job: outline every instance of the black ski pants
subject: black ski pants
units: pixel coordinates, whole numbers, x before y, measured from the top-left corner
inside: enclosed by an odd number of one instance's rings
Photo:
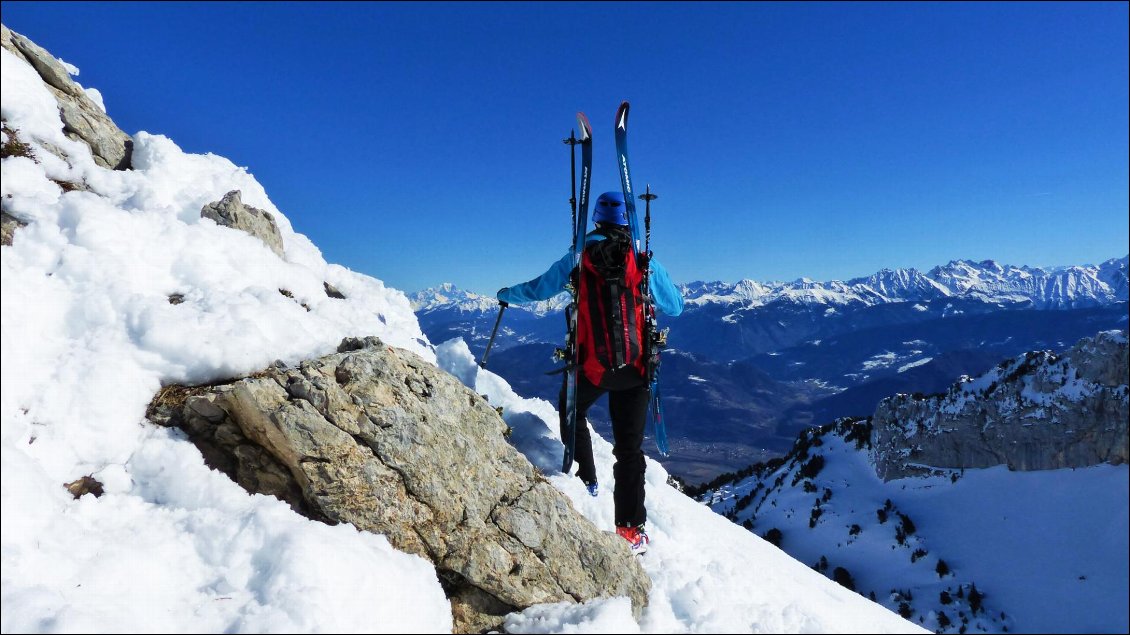
[[[646,466],[642,447],[651,387],[630,367],[623,370],[630,374],[608,377],[604,383],[608,388],[595,386],[586,379],[583,372],[578,373],[576,402],[577,414],[575,441],[575,459],[578,464],[578,476],[587,484],[597,481],[591,438],[586,418],[587,411],[599,397],[607,393],[614,440],[615,463],[613,467],[615,519],[616,526],[631,527],[642,525],[646,520],[644,478]],[[560,426],[563,439],[566,433],[566,386],[563,382],[559,400]]]

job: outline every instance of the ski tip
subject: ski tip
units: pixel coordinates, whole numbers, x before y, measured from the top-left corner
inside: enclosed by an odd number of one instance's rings
[[[627,120],[630,105],[628,101],[623,101],[617,111],[615,122],[616,122],[616,128],[626,130]]]
[[[577,112],[577,119],[581,132],[580,140],[583,142],[589,140],[591,136],[592,129],[587,117],[583,112]]]

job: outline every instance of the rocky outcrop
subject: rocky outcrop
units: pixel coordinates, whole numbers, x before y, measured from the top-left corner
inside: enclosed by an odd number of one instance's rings
[[[1101,333],[1097,337],[1080,340],[1067,356],[1072,365],[1077,369],[1082,380],[1109,387],[1128,385],[1128,368],[1130,368],[1130,349],[1125,332],[1110,331]]]
[[[282,238],[277,225],[272,215],[265,211],[243,204],[240,190],[234,190],[226,194],[221,201],[210,203],[202,208],[201,217],[210,219],[222,226],[238,229],[258,238],[280,257],[284,257]]]
[[[130,136],[118,128],[99,105],[94,102],[79,85],[72,80],[66,68],[48,52],[27,38],[10,30],[7,26],[1,26],[0,33],[3,47],[32,66],[38,73],[57,100],[64,125],[64,132],[68,137],[85,142],[90,148],[95,162],[102,167],[121,170],[130,169],[133,142]],[[50,145],[44,145],[65,160],[66,156]]]
[[[0,213],[0,245],[9,246],[13,245],[14,235],[17,229],[26,226],[26,223],[11,215],[5,211]]]
[[[249,491],[276,495],[309,517],[333,523],[348,522],[363,530],[384,534],[396,548],[431,560],[450,598],[457,631],[476,632],[499,628],[503,615],[538,603],[577,602],[604,596],[630,596],[637,611],[645,604],[651,582],[621,539],[592,525],[506,441],[508,427],[492,406],[452,377],[412,353],[387,346],[375,338],[344,340],[338,353],[288,368],[279,363],[263,372],[228,384],[189,388],[167,387],[154,401],[149,414],[156,422],[182,427],[199,446],[209,464],[224,471]]]
[[[872,460],[880,477],[886,480],[928,472],[932,468],[981,468],[1004,464],[1015,470],[1040,470],[1081,467],[1103,463],[1122,464],[1128,460],[1128,420],[1130,416],[1128,346],[1125,332],[1107,331],[1081,341],[1061,357],[1048,352],[1026,353],[975,379],[963,378],[942,396],[900,395],[881,401],[873,419]]]

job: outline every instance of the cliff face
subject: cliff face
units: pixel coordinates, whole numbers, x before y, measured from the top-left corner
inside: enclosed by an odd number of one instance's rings
[[[201,449],[209,465],[228,474],[250,492],[276,495],[304,515],[331,523],[351,523],[359,529],[384,534],[396,548],[431,560],[451,601],[456,631],[475,632],[499,628],[504,615],[540,603],[583,601],[599,597],[629,596],[637,612],[646,604],[650,581],[621,538],[598,530],[506,440],[507,426],[495,409],[448,374],[410,352],[386,346],[375,338],[343,340],[339,352],[292,368],[277,366],[232,383],[200,387],[167,387],[153,402],[149,416],[160,424],[181,426]]]
[[[882,401],[873,416],[872,459],[879,476],[886,480],[927,472],[932,468],[980,468],[1004,464],[1015,470],[1043,470],[1126,462],[1128,441],[1128,349],[1126,332],[1110,331],[1082,340],[1061,357],[1048,352],[1032,352],[1006,362],[976,379],[964,377],[944,394],[929,397],[900,395]]]

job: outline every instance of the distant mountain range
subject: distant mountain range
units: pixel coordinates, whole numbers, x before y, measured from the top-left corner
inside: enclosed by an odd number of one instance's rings
[[[1099,265],[1046,268],[1006,265],[990,260],[978,262],[957,259],[923,273],[916,269],[884,269],[869,276],[843,281],[816,282],[804,277],[791,282],[758,282],[748,279],[733,283],[700,281],[679,285],[689,306],[717,304],[740,309],[758,308],[776,303],[817,304],[830,307],[908,302],[926,302],[945,298],[978,300],[987,303],[1023,305],[1027,308],[1046,309],[1081,308],[1128,300],[1128,257],[1109,259]],[[467,312],[496,310],[497,302],[494,298],[460,290],[449,282],[440,286],[410,294],[409,299],[416,312],[455,308]],[[568,299],[564,294],[552,300],[515,308],[540,314],[562,309]]]
[[[1018,304],[1037,309],[1083,308],[1127,299],[1127,257],[1109,260],[1097,266],[1077,266],[1050,268],[1002,265],[992,260],[978,262],[955,260],[924,273],[914,269],[884,269],[870,276],[845,281],[815,282],[806,278],[786,283],[761,283],[746,279],[735,284],[716,282],[696,282],[684,286],[684,295],[691,304],[724,304],[746,309],[781,303],[825,305],[829,307],[907,302],[928,302],[941,299],[961,299],[1000,304]]]
[[[1124,328],[1127,322],[1127,256],[1094,266],[1038,268],[956,260],[923,273],[914,269],[885,270],[845,282],[698,282],[680,285],[688,306],[678,318],[661,317],[661,326],[672,329],[661,372],[673,456],[662,461],[669,471],[691,482],[701,482],[721,473],[787,451],[799,430],[840,417],[870,415],[879,400],[896,392],[937,392],[957,375],[983,373],[1000,359],[1032,350],[1061,351],[1081,338],[1106,329]],[[561,377],[544,375],[555,367],[551,353],[565,338],[563,311],[569,295],[561,294],[551,300],[530,305],[512,305],[506,310],[490,358],[490,367],[519,391],[556,402]],[[409,295],[422,329],[434,344],[461,336],[480,358],[500,308],[494,298],[465,292],[450,284]],[[607,431],[607,413],[598,406],[589,418],[598,431]]]

